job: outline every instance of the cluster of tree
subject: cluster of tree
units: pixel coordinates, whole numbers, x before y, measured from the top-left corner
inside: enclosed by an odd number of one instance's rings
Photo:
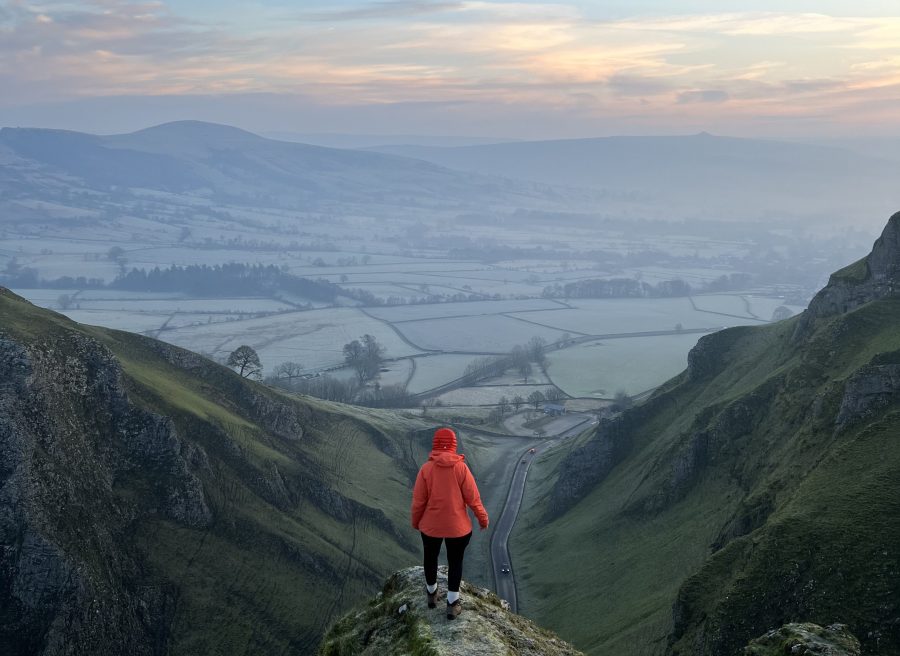
[[[385,348],[377,342],[374,336],[365,333],[360,340],[354,340],[344,345],[342,350],[346,364],[356,372],[360,385],[377,377],[384,358]]]
[[[291,377],[279,374],[279,368],[285,365],[298,366],[294,363],[286,363],[275,368],[274,374],[264,379],[267,383],[289,391],[316,397],[326,400],[344,403],[353,403],[360,388],[358,381],[354,378],[342,379],[325,374],[314,376]]]
[[[95,278],[64,276],[53,279],[43,279],[39,277],[39,272],[36,268],[23,266],[14,256],[0,272],[0,285],[11,288],[15,287],[29,289],[41,288],[58,289],[98,289],[106,286],[103,280]]]
[[[133,291],[153,291],[178,292],[206,296],[235,296],[239,295],[256,296],[267,296],[278,291],[291,293],[317,301],[333,302],[341,290],[337,286],[327,281],[302,278],[288,273],[286,269],[272,265],[231,263],[220,265],[203,265],[173,266],[163,269],[156,267],[150,270],[134,269],[117,277],[108,287]]]
[[[535,411],[539,410],[541,405],[546,402],[557,403],[563,400],[566,396],[558,388],[552,387],[547,389],[543,392],[539,390],[534,390],[526,398],[520,395],[516,395],[509,399],[504,396],[500,397],[496,406],[491,412],[489,418],[492,422],[499,422],[509,414],[517,411],[524,405],[530,405]]]
[[[464,371],[461,381],[464,385],[471,385],[482,380],[501,376],[512,368],[523,377],[526,383],[533,370],[532,363],[536,364],[540,367],[546,367],[546,352],[547,342],[542,337],[534,336],[525,345],[515,345],[508,355],[482,357],[475,360],[468,365]]]
[[[689,296],[693,291],[691,285],[679,279],[666,281],[662,281],[655,285],[631,278],[615,278],[613,279],[590,279],[574,281],[563,285],[558,283],[545,287],[541,296],[548,298],[667,298]]]

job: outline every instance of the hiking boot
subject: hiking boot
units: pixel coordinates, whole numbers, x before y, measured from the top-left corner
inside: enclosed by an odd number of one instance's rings
[[[439,588],[436,588],[433,593],[429,593],[426,586],[426,592],[427,602],[428,608],[432,609],[436,608],[436,602],[438,601],[439,593]]]
[[[447,618],[450,620],[456,619],[461,613],[462,609],[461,599],[457,599],[453,604],[447,603]]]

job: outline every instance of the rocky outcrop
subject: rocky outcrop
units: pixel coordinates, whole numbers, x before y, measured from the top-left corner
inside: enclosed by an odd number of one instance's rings
[[[424,572],[421,566],[398,571],[388,579],[382,591],[364,607],[352,612],[336,623],[326,635],[318,651],[319,656],[345,656],[358,655],[397,656],[412,654],[439,656],[577,656],[582,653],[551,633],[508,610],[508,605],[492,592],[463,582],[461,588],[463,612],[456,620],[447,620],[444,610],[446,593],[446,568],[440,567],[438,580],[441,598],[436,609],[427,608],[424,591]]]
[[[891,217],[880,238],[876,241],[870,254],[863,259],[831,275],[828,285],[813,298],[798,325],[794,335],[796,340],[807,335],[813,323],[818,319],[848,312],[871,301],[887,298],[900,298],[900,211]]]
[[[900,364],[870,364],[857,371],[845,382],[842,400],[835,422],[836,431],[841,432],[850,425],[872,415],[893,402],[900,401]]]
[[[630,450],[631,440],[629,431],[631,423],[627,415],[602,420],[591,439],[584,445],[571,451],[561,465],[559,477],[553,489],[552,496],[546,513],[548,520],[557,517],[571,508],[595,486],[601,483],[624,458]]]
[[[743,656],[804,656],[860,656],[861,650],[860,643],[849,631],[847,626],[842,624],[834,624],[824,627],[810,623],[791,623],[772,631],[752,641],[743,651]]]
[[[72,332],[34,348],[0,336],[0,482],[0,638],[3,654],[154,653],[164,640],[172,599],[163,587],[148,585],[135,592],[130,582],[140,578],[140,559],[125,539],[133,518],[152,512],[188,527],[205,527],[213,519],[195,470],[202,469],[207,458],[198,447],[187,445],[179,438],[171,421],[131,405],[124,390],[122,372],[111,352],[87,336]],[[135,483],[150,491],[141,503],[129,501],[122,491]]]

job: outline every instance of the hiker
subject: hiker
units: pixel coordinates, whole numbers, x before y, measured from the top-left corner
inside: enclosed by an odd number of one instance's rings
[[[455,432],[451,428],[443,427],[436,430],[433,441],[433,448],[428,460],[420,469],[414,487],[411,511],[412,526],[421,533],[424,551],[424,565],[428,608],[435,608],[438,599],[437,580],[438,557],[442,542],[446,540],[448,568],[447,619],[455,619],[460,615],[462,608],[459,592],[464,553],[472,535],[472,523],[466,508],[470,508],[474,511],[481,529],[485,531],[490,521],[482,503],[474,477],[465,462],[465,456],[456,453],[457,441]]]

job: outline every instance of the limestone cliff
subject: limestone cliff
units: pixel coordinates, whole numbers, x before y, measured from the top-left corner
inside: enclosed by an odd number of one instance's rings
[[[844,313],[874,300],[900,297],[900,211],[890,218],[880,237],[875,243],[872,250],[868,256],[834,273],[826,286],[812,300],[797,328],[795,338],[803,337],[817,319]]]
[[[419,422],[376,411],[360,411],[311,399],[293,398],[247,380],[200,356],[139,336],[80,325],[32,305],[0,287],[0,654],[7,656],[106,654],[167,655],[218,653],[310,654],[327,626],[349,607],[349,601],[412,557],[415,535],[407,525],[409,484],[429,446]],[[372,483],[366,475],[374,467],[385,474]]]
[[[409,654],[426,656],[580,656],[580,652],[556,636],[524,618],[509,611],[508,606],[492,592],[463,582],[461,589],[464,610],[458,619],[448,620],[444,611],[447,579],[445,566],[439,569],[438,584],[442,594],[437,609],[428,609],[425,599],[423,567],[411,567],[394,573],[386,582],[381,592],[365,606],[353,611],[338,622],[328,633],[319,649],[318,656],[405,656]]]

